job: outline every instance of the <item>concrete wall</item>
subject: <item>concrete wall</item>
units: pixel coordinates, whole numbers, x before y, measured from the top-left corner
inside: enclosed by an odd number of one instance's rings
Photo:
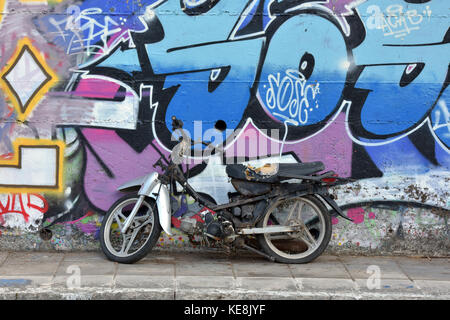
[[[148,173],[161,152],[167,155],[172,148],[170,118],[173,114],[182,119],[193,138],[223,140],[228,160],[295,162],[323,161],[327,169],[358,179],[356,183],[337,189],[335,194],[355,223],[333,219],[333,238],[328,249],[334,252],[445,255],[449,252],[450,121],[449,104],[449,2],[445,0],[309,0],[132,0],[126,1],[0,0],[0,249],[98,249],[97,237],[103,214],[120,195],[115,188],[123,182]],[[213,155],[191,161],[192,172],[190,180],[199,192],[207,193],[219,203],[227,202],[226,193],[233,190],[217,157]],[[158,246],[191,246],[182,234],[172,237],[162,234]],[[55,220],[51,239],[42,239],[35,230]],[[183,211],[190,199],[174,196]],[[226,124],[227,131],[216,135],[215,124]]]

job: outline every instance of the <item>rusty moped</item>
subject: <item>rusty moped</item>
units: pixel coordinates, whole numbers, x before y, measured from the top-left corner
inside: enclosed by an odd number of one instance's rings
[[[183,169],[181,162],[190,152],[191,142],[181,120],[172,117],[172,131],[180,133],[179,141],[172,150],[168,160],[163,154],[153,166],[160,168],[162,173],[154,172],[126,183],[117,189],[127,193],[112,205],[103,219],[100,234],[101,248],[108,259],[121,263],[134,263],[145,257],[156,244],[162,231],[171,236],[173,227],[183,232],[196,245],[201,245],[226,248],[227,251],[243,248],[259,254],[273,261],[284,263],[308,263],[320,256],[330,241],[332,230],[331,216],[338,215],[351,221],[338,206],[329,192],[330,187],[349,182],[353,179],[339,177],[333,170],[321,173],[325,168],[323,162],[297,163],[270,163],[260,167],[241,164],[230,164],[226,166],[226,172],[236,192],[228,192],[229,202],[224,204],[216,204],[212,198],[198,192],[188,183],[188,175]],[[177,185],[196,202],[197,210],[187,212],[181,216],[176,216],[171,197]],[[197,141],[205,146],[211,148],[211,142]]]

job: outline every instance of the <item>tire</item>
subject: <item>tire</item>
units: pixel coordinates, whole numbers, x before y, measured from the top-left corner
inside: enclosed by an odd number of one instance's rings
[[[140,196],[134,193],[123,196],[113,204],[104,217],[102,223],[100,231],[100,239],[101,249],[108,259],[115,262],[127,264],[135,263],[145,257],[152,249],[156,243],[161,233],[161,229],[158,212],[155,201],[149,198],[145,198],[140,208],[126,234],[129,237],[135,235],[130,247],[126,250],[131,238],[125,243],[124,237],[120,230],[120,226],[118,220],[122,223],[130,213]],[[122,243],[117,245],[117,239],[122,240]]]
[[[323,203],[314,196],[305,196],[281,200],[275,200],[269,204],[269,208],[262,219],[258,222],[257,227],[267,227],[271,225],[288,225],[292,224],[299,225],[303,224],[308,227],[296,233],[258,234],[258,240],[261,248],[278,262],[284,263],[297,264],[309,263],[321,255],[327,246],[330,240],[332,231],[331,217]],[[299,220],[298,216],[302,217]]]

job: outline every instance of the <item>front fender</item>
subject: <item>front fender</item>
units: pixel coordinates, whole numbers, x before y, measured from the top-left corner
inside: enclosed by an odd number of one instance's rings
[[[117,188],[118,191],[125,192],[130,191],[134,189],[139,189],[141,186],[145,181],[148,176],[149,175],[147,175],[135,179],[131,181],[125,183]]]
[[[166,186],[160,183],[158,183],[147,196],[156,200],[158,211],[160,224],[163,229],[165,233],[171,236],[173,235],[171,231],[171,212],[170,197],[169,192]]]
[[[145,176],[135,179],[124,184],[117,188],[118,191],[128,191],[136,189],[139,189],[138,194],[146,196],[151,198],[155,200],[157,205],[160,224],[166,234],[173,235],[171,231],[171,213],[170,196],[168,190],[166,186],[160,183],[157,173],[152,173]]]

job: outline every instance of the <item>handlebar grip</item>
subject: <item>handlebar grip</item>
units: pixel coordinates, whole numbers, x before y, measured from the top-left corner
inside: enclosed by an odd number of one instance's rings
[[[172,116],[172,128],[173,132],[174,130],[183,128],[183,122],[175,117],[176,116]]]

